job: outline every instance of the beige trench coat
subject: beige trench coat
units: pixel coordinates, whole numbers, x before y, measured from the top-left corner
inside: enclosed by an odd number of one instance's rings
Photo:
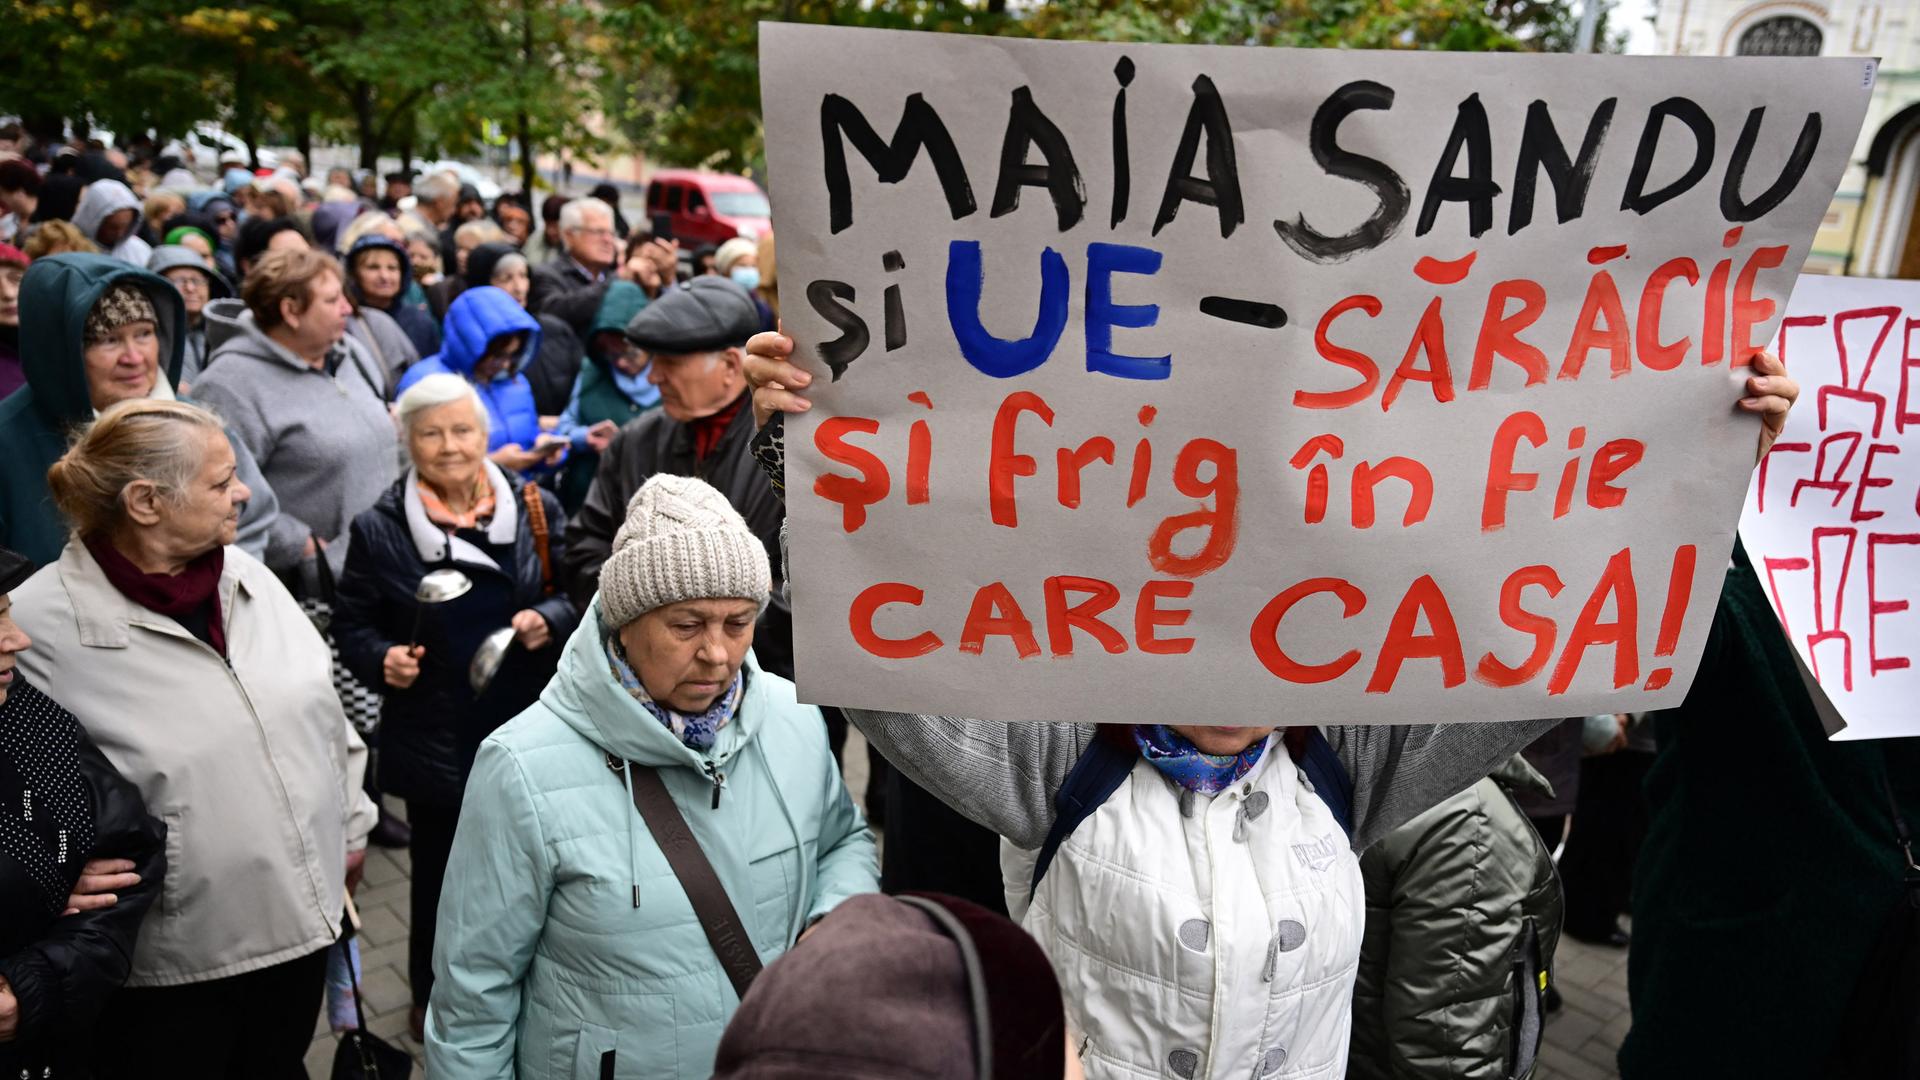
[[[15,619],[35,642],[18,660],[28,679],[74,714],[118,770],[140,788],[148,809],[168,826],[168,871],[162,895],[142,924],[127,986],[170,986],[228,977],[309,955],[335,940],[342,914],[346,853],[363,847],[378,811],[360,787],[368,751],[345,717],[332,685],[329,648],[284,587],[262,564],[235,547],[227,547],[219,594],[229,656],[225,659],[170,618],[134,604],[115,588],[85,546],[70,542],[59,557],[12,594]]]

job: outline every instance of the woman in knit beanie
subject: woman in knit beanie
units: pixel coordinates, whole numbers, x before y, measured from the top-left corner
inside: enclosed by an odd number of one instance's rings
[[[791,682],[760,670],[751,652],[756,621],[771,592],[767,551],[720,492],[699,479],[656,474],[633,497],[600,578],[600,587],[539,702],[482,743],[469,781],[439,907],[434,984],[426,1028],[429,1075],[662,1075],[704,1080],[712,1074],[716,1048],[747,980],[844,899],[878,888],[873,841],[843,785],[816,707],[798,703]],[[662,849],[660,794],[683,823],[718,890],[682,882]],[[718,893],[732,913],[732,926],[699,917],[688,895]]]

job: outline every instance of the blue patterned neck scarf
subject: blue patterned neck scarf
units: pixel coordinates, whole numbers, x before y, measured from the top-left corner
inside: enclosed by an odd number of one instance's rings
[[[1183,789],[1202,794],[1213,794],[1225,789],[1242,777],[1259,761],[1269,739],[1263,738],[1236,755],[1222,756],[1203,753],[1187,739],[1165,725],[1133,725],[1134,740],[1145,759]]]
[[[697,714],[684,714],[661,705],[653,699],[624,657],[617,638],[609,636],[605,641],[605,649],[614,677],[630,695],[688,747],[698,751],[709,751],[716,741],[718,733],[733,718],[743,694],[745,668],[736,673],[731,685],[707,711]]]

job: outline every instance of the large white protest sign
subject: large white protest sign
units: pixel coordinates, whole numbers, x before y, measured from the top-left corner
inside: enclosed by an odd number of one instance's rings
[[[1808,276],[1799,280],[1777,338],[1781,354],[1802,388],[1801,402],[1753,480],[1739,529],[1748,555],[1793,645],[1846,725],[1835,738],[1858,739],[1920,734],[1920,520],[1920,282]]]
[[[812,413],[789,418],[787,481],[799,688],[808,701],[1012,719],[1226,723],[1509,719],[1667,706],[1683,698],[1708,629],[1755,450],[1757,421],[1736,409],[1752,348],[1766,344],[1853,144],[1874,74],[1865,60],[1694,60],[1068,44],[764,24],[760,64],[785,326],[815,380]]]

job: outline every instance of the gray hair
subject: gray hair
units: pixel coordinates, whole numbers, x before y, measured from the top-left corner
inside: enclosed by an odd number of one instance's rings
[[[495,264],[490,275],[490,279],[497,279],[504,273],[517,267],[530,270],[530,262],[522,252],[514,251],[500,257]]]
[[[593,197],[589,196],[571,200],[562,206],[560,214],[560,227],[563,232],[586,228],[585,216],[589,211],[604,215],[610,227],[614,219],[611,207],[605,202]]]
[[[470,400],[483,435],[490,429],[488,412],[473,386],[463,377],[450,373],[439,373],[426,376],[402,393],[397,403],[397,414],[404,432],[410,435],[414,419],[423,411],[462,400]]]
[[[451,172],[439,172],[428,177],[413,189],[418,202],[426,204],[435,203],[443,199],[457,197],[460,185],[456,177]]]
[[[469,242],[474,246],[486,243],[507,241],[507,234],[498,224],[491,220],[483,218],[461,224],[455,231],[454,236],[456,243]]]
[[[364,236],[378,231],[383,235],[389,235],[398,240],[404,240],[404,232],[391,217],[379,210],[369,210],[355,217],[341,232],[336,247],[341,254],[346,253],[355,241]]]

